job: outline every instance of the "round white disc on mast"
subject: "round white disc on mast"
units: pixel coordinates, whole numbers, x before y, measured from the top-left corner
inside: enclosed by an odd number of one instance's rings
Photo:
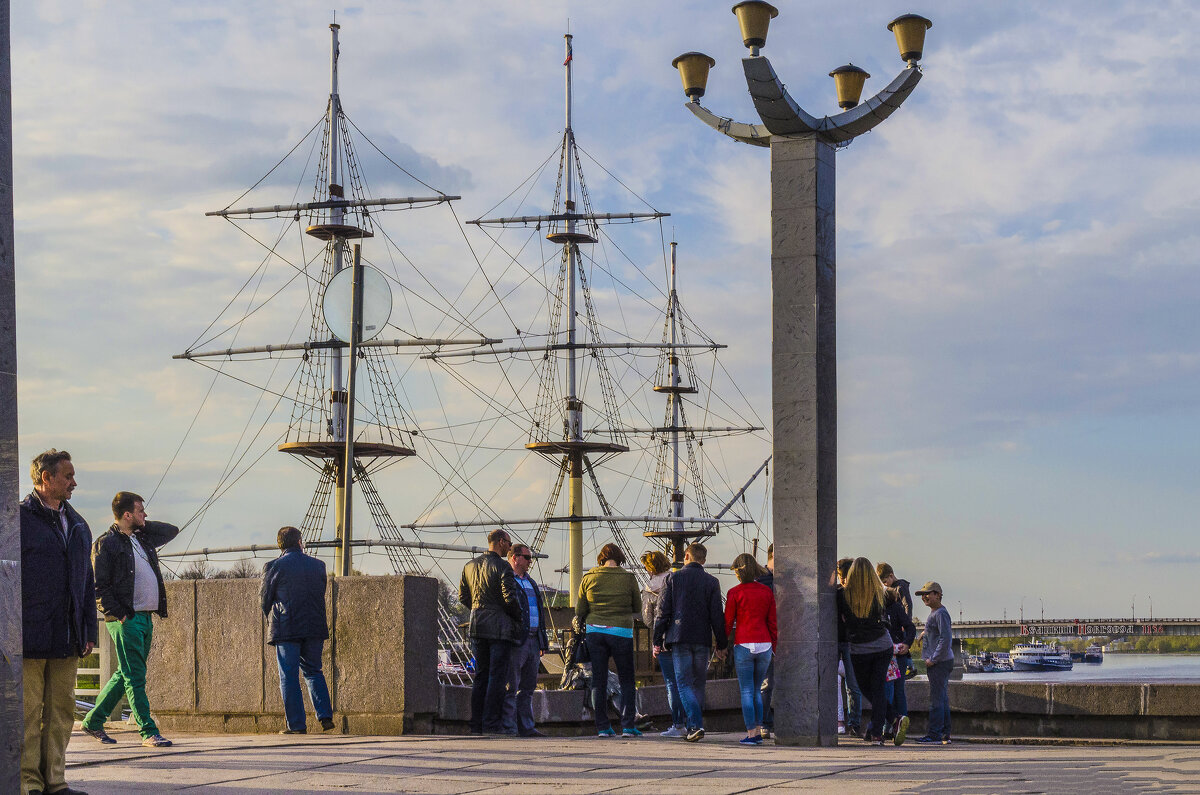
[[[347,267],[335,274],[326,286],[322,303],[325,321],[334,337],[343,342],[350,342],[352,329],[353,278],[354,267]],[[373,339],[381,333],[389,320],[392,309],[392,293],[386,278],[378,269],[363,265],[362,341]]]

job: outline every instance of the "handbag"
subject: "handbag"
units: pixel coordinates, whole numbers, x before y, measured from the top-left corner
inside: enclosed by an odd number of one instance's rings
[[[889,662],[889,663],[886,675],[886,681],[894,681],[901,678],[902,675],[899,669],[896,658],[894,655]]]

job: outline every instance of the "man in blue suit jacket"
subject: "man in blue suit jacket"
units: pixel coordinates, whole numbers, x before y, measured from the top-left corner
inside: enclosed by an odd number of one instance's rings
[[[718,657],[723,658],[727,644],[720,586],[717,579],[703,570],[707,554],[705,546],[699,542],[688,545],[684,557],[685,566],[668,577],[662,589],[654,628],[653,641],[656,653],[670,653],[674,664],[677,688],[687,719],[686,741],[696,742],[704,737],[703,719],[706,673],[715,636]]]
[[[280,529],[277,538],[282,555],[265,565],[261,593],[262,610],[268,618],[268,643],[275,646],[287,727],[281,734],[306,734],[306,717],[297,673],[303,672],[314,711],[324,731],[333,728],[331,699],[322,669],[323,643],[329,636],[325,610],[326,566],[320,559],[304,554],[300,529],[288,526]]]

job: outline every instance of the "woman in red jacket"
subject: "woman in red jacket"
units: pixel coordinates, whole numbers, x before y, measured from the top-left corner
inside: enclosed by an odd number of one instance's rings
[[[773,592],[768,586],[755,581],[766,573],[751,554],[744,553],[736,556],[732,567],[740,583],[728,591],[725,612],[726,633],[734,644],[734,663],[740,687],[742,710],[748,735],[739,741],[746,745],[760,745],[763,739],[762,734],[763,708],[761,689],[777,641],[776,606]]]

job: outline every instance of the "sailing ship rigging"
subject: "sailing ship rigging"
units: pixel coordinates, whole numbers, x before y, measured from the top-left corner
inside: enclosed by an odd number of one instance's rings
[[[765,460],[739,488],[705,484],[704,438],[762,432],[762,423],[720,420],[709,403],[688,403],[705,389],[693,359],[725,348],[704,335],[684,311],[676,289],[676,244],[671,243],[669,285],[650,282],[666,301],[657,311],[655,336],[624,333],[602,322],[595,280],[607,268],[591,251],[607,241],[607,225],[657,222],[661,240],[666,213],[649,206],[643,211],[599,212],[593,207],[572,123],[572,36],[566,36],[566,126],[559,142],[557,179],[548,213],[487,216],[470,222],[497,243],[506,228],[527,228],[557,247],[551,279],[537,281],[526,268],[519,286],[540,293],[545,316],[530,323],[513,323],[516,302],[475,253],[477,295],[467,297],[467,286],[447,298],[436,289],[417,296],[432,317],[426,336],[374,317],[370,336],[363,308],[369,292],[372,247],[397,245],[382,223],[386,213],[450,205],[460,197],[426,186],[421,196],[373,198],[357,155],[354,133],[364,136],[344,112],[338,84],[339,27],[333,23],[330,84],[310,200],[231,206],[207,214],[239,225],[274,219],[286,229],[263,243],[267,261],[284,261],[296,272],[287,281],[305,288],[306,337],[248,346],[236,340],[246,321],[282,292],[249,301],[245,315],[220,333],[201,337],[176,358],[203,364],[235,380],[226,367],[243,360],[295,361],[287,388],[266,391],[292,406],[286,429],[272,445],[312,468],[318,478],[300,526],[309,549],[335,549],[335,574],[352,574],[354,550],[383,550],[394,573],[436,574],[453,582],[465,554],[477,553],[475,528],[506,527],[541,558],[554,557],[553,529],[566,528],[571,600],[582,576],[585,547],[613,540],[629,553],[659,543],[679,561],[686,540],[709,536],[721,526],[758,526],[759,520],[736,506],[767,465]],[[396,522],[376,481],[382,469],[404,461],[430,471],[439,483],[422,507],[403,506],[413,521]],[[503,463],[502,456],[519,450],[549,461],[556,469],[541,512],[510,499],[503,489],[522,464]],[[453,389],[455,401],[479,403],[453,416],[443,401],[438,421],[412,401],[412,369],[423,361],[438,396]],[[623,418],[643,391],[666,400],[662,422],[626,423]],[[454,615],[441,605],[438,634],[443,647],[461,658],[464,646]],[[379,538],[363,538],[354,530],[355,491],[366,504]],[[353,284],[342,320],[328,317],[334,281]],[[197,525],[235,478],[231,466],[194,518]],[[178,556],[267,550],[270,545],[246,544],[173,553]],[[287,228],[297,230],[303,252],[295,262],[279,252]],[[512,323],[516,338],[484,334],[496,313]],[[495,491],[485,491],[489,468],[507,470]],[[517,429],[523,446],[498,438],[498,428]],[[322,249],[312,257],[304,253],[303,241],[318,240]],[[409,295],[418,294],[396,275],[387,279]],[[331,500],[334,506],[334,533],[326,538]],[[642,373],[642,361],[655,361],[655,372]],[[693,411],[705,419],[701,425],[688,424]],[[633,466],[617,465],[625,454],[636,459]],[[635,290],[625,288],[644,305],[653,305]],[[524,390],[537,381],[533,403]],[[407,364],[398,369],[392,362],[407,355]],[[635,531],[650,539],[635,544]]]

